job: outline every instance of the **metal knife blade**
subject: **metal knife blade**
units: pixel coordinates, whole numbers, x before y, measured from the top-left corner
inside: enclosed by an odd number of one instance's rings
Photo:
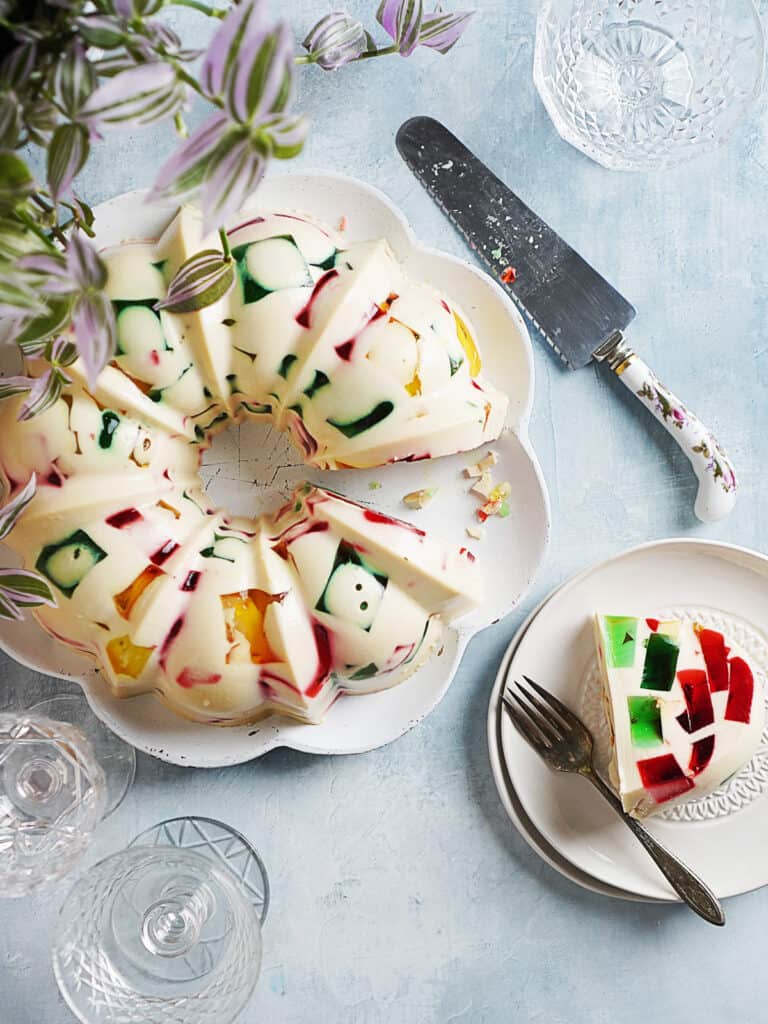
[[[514,267],[515,279],[502,284],[571,369],[588,365],[594,353],[617,332],[622,332],[637,314],[635,308],[623,297],[436,119],[420,116],[407,120],[398,131],[396,142],[403,159],[497,280],[507,266]]]

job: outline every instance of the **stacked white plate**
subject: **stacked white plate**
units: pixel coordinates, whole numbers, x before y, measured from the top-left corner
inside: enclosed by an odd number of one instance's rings
[[[591,616],[596,609],[622,612],[685,609],[703,619],[725,612],[730,627],[748,639],[750,658],[765,691],[768,663],[768,558],[756,552],[720,543],[680,539],[643,545],[589,568],[558,588],[532,613],[515,636],[502,663],[491,696],[488,717],[489,750],[496,785],[508,815],[531,847],[558,871],[584,887],[603,894],[631,900],[666,901],[678,899],[620,818],[585,780],[549,770],[515,730],[500,701],[504,687],[527,674],[588,720],[590,708],[584,703],[595,661]],[[649,819],[647,828],[712,887],[720,898],[735,895],[768,884],[768,861],[764,853],[768,836],[768,727],[752,762],[713,794]]]

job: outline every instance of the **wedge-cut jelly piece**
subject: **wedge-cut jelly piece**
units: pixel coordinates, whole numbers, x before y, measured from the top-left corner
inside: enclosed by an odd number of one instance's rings
[[[36,562],[36,569],[48,578],[69,599],[85,577],[108,554],[84,531],[79,529],[58,543],[44,546]]]
[[[643,787],[647,790],[656,803],[662,803],[681,795],[693,788],[695,783],[683,773],[674,755],[670,753],[653,758],[638,761],[637,766]]]
[[[641,688],[665,691],[669,691],[674,681],[679,653],[679,646],[667,635],[660,632],[651,633],[647,643],[641,684]]]
[[[606,650],[609,667],[620,668],[628,668],[634,665],[637,635],[638,619],[633,617],[619,616],[603,616],[603,623],[606,642]]]
[[[630,719],[630,725],[631,739],[633,746],[643,748],[656,746],[663,741],[660,712],[657,699],[653,697],[637,696],[628,698],[628,708]]]
[[[222,595],[220,599],[224,611],[228,642],[235,642],[238,633],[248,642],[250,649],[250,660],[256,664],[264,664],[280,660],[272,649],[265,631],[265,615],[268,605],[281,599],[258,589],[251,589],[246,592]]]
[[[727,691],[729,683],[728,656],[729,650],[725,644],[723,635],[717,631],[696,626],[694,628],[700,644],[707,669],[710,689],[714,692]]]
[[[141,675],[154,648],[134,644],[127,634],[110,640],[105,648],[111,665],[116,674],[127,676],[134,679]]]
[[[469,372],[471,377],[477,377],[481,371],[482,365],[480,355],[474,340],[464,320],[453,310],[454,319],[456,326],[457,336],[467,358]]]
[[[754,679],[749,665],[740,657],[734,657],[730,662],[730,673],[728,697],[724,716],[726,720],[749,724],[754,694]]]
[[[714,752],[715,738],[714,734],[695,741],[692,745],[691,754],[688,767],[694,774],[698,774],[706,768]]]
[[[161,569],[153,565],[148,565],[125,589],[113,597],[114,603],[120,615],[125,619],[129,619],[132,609],[140,597],[156,578],[165,574]]]
[[[714,713],[711,696],[706,673],[703,669],[686,669],[679,672],[678,677],[686,703],[686,711],[677,717],[677,721],[686,732],[693,733],[704,727],[714,723]]]

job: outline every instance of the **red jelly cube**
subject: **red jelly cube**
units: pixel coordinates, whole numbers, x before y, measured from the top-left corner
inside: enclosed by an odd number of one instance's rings
[[[637,762],[637,766],[643,787],[647,790],[656,803],[662,803],[686,792],[695,786],[694,782],[684,774],[673,754],[666,754],[660,756],[643,760]]]
[[[692,745],[692,749],[688,769],[697,775],[704,770],[711,759],[714,749],[715,737],[714,734],[695,741]]]
[[[754,693],[754,679],[748,664],[742,658],[734,657],[730,662],[730,677],[729,690],[724,719],[731,721],[741,722],[745,724],[749,724]]]
[[[706,726],[714,723],[714,715],[712,701],[705,670],[689,669],[677,673],[688,709],[676,718],[682,728],[690,734]]]
[[[727,657],[729,650],[725,645],[723,634],[713,630],[697,627],[696,631],[707,668],[710,689],[714,692],[724,691],[728,689],[728,664]]]

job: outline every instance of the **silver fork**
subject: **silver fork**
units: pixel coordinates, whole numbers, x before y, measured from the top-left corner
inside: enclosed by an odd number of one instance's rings
[[[635,819],[626,814],[619,799],[596,772],[593,763],[593,737],[581,720],[563,703],[528,677],[523,677],[531,689],[527,689],[518,681],[516,690],[503,690],[502,700],[514,726],[521,735],[552,769],[576,773],[590,781],[622,819],[647,851],[671,886],[691,909],[709,923],[721,926],[725,924],[724,912],[717,898],[707,885],[661,844]]]

